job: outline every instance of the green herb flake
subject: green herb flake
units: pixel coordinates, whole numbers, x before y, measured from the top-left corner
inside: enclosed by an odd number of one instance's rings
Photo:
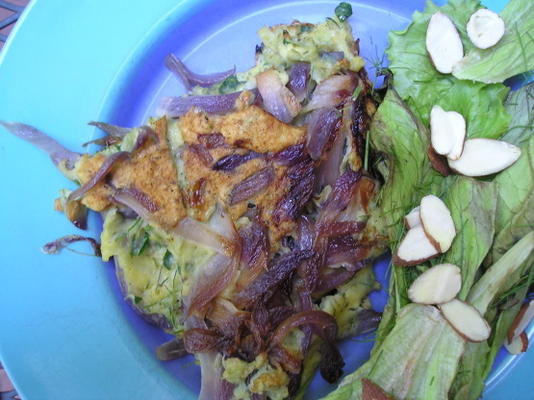
[[[339,20],[339,21],[343,22],[347,20],[352,14],[352,8],[350,4],[346,2],[341,2],[335,9],[335,14]]]
[[[131,255],[134,256],[139,256],[144,251],[148,244],[149,240],[149,236],[147,232],[144,230],[137,235],[136,234],[132,240],[131,247]]]
[[[163,266],[170,271],[175,262],[175,259],[172,253],[167,250],[163,258]]]
[[[136,305],[140,303],[142,300],[142,298],[138,296],[134,296],[134,302]]]
[[[232,75],[228,77],[220,84],[219,91],[222,95],[228,93],[235,92],[237,88],[240,83],[237,78],[236,75]]]

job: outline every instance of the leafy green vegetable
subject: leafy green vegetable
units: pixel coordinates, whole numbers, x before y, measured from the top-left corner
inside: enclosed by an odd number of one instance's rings
[[[236,91],[240,83],[235,74],[228,77],[220,84],[219,88],[219,92],[220,94],[224,94],[231,93]]]
[[[389,32],[389,46],[386,52],[390,61],[390,69],[394,75],[394,86],[400,95],[408,104],[423,123],[428,124],[430,110],[436,103],[446,110],[460,111],[467,121],[467,137],[499,138],[506,130],[509,123],[509,117],[504,109],[503,102],[508,90],[503,84],[490,85],[468,81],[461,81],[449,75],[443,75],[434,68],[427,53],[425,43],[426,31],[429,19],[435,12],[440,11],[451,18],[459,32],[466,51],[473,48],[465,31],[466,24],[471,14],[481,7],[479,0],[451,0],[441,8],[428,1],[424,12],[414,12],[412,24],[404,31]]]
[[[464,341],[457,335],[435,307],[410,304],[403,308],[399,314],[395,326],[378,351],[372,354],[371,359],[354,373],[344,378],[339,387],[324,399],[331,400],[356,400],[361,399],[361,378],[366,377],[376,383],[396,398],[426,399],[446,399],[449,386],[456,373],[457,361],[462,353],[464,346]]]
[[[385,183],[378,198],[378,212],[371,216],[369,224],[383,225],[383,231],[389,242],[394,243],[399,237],[398,226],[408,210],[415,206],[423,195],[431,192],[433,184],[437,184],[441,179],[440,175],[430,168],[427,152],[429,144],[428,133],[426,129],[411,112],[404,102],[399,97],[395,90],[389,89],[382,103],[375,114],[370,130],[370,142],[375,151],[382,153],[384,157],[383,166]]]
[[[532,281],[534,269],[532,265],[534,257],[534,232],[530,232],[501,257],[499,261],[490,268],[474,286],[469,295],[468,301],[485,315],[485,319],[492,325],[492,334],[487,342],[477,343],[468,343],[460,363],[460,369],[451,388],[450,397],[456,400],[474,400],[478,399],[484,387],[484,381],[489,374],[498,351],[502,345],[509,329],[520,308],[521,304],[527,293],[529,285]],[[526,283],[506,297],[507,302],[512,302],[511,306],[499,313],[500,303],[495,304],[496,297],[507,290],[518,281],[519,276],[523,275],[527,269]]]
[[[462,288],[457,297],[463,300],[466,298],[474,282],[478,270],[491,246],[495,230],[494,223],[497,196],[496,187],[492,182],[486,182],[468,178],[457,176],[450,179],[454,182],[447,189],[447,194],[444,200],[451,212],[457,232],[456,236],[450,249],[439,262],[447,262],[460,266],[462,273]]]
[[[148,244],[149,240],[149,234],[143,229],[142,229],[136,233],[133,237],[131,243],[131,255],[134,256],[138,256],[143,253],[143,252]]]
[[[506,31],[501,40],[494,46],[488,49],[471,49],[467,54],[454,68],[453,72],[454,76],[460,79],[465,79],[488,83],[502,82],[509,77],[534,69],[534,3],[530,0],[510,0],[501,15],[505,23]]]
[[[347,20],[352,14],[352,8],[350,4],[345,2],[341,2],[335,9],[335,14],[340,21],[343,22]]]
[[[491,253],[485,263],[490,264],[498,260],[502,254],[506,251],[520,238],[534,227],[534,193],[533,189],[534,173],[534,83],[510,94],[507,104],[508,111],[514,116],[511,129],[503,138],[503,140],[519,145],[522,151],[520,158],[510,167],[499,174],[494,180],[498,187],[498,198],[496,216],[496,229],[497,233]]]

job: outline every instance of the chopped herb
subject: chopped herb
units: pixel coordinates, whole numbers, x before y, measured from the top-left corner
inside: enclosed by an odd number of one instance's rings
[[[335,24],[339,29],[340,26],[339,25],[333,18],[327,17],[326,20],[331,22]]]
[[[134,302],[136,305],[140,303],[142,300],[142,298],[138,296],[134,296]]]
[[[237,79],[236,75],[232,75],[228,77],[220,84],[219,91],[222,94],[231,93],[236,91],[238,86],[241,82]]]
[[[350,4],[345,2],[341,2],[335,9],[335,14],[339,20],[339,21],[343,22],[347,20],[352,14],[352,8]]]
[[[172,266],[174,265],[175,259],[172,253],[167,250],[163,258],[163,265],[166,269],[171,270]]]
[[[133,237],[131,247],[131,255],[134,256],[139,256],[145,249],[146,248],[149,241],[149,236],[147,232],[143,230],[143,231]]]

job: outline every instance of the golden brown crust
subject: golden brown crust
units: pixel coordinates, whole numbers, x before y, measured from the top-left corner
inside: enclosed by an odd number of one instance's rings
[[[140,149],[134,152],[130,158],[118,164],[110,174],[111,183],[117,188],[134,188],[143,192],[155,203],[158,209],[153,215],[156,222],[165,229],[169,229],[175,226],[186,214],[181,193],[178,186],[176,169],[167,144],[166,135],[166,119],[162,118],[154,122],[154,129],[158,137],[157,141],[151,140]],[[102,182],[86,193],[82,201],[84,205],[96,211],[102,211],[111,205],[110,197],[112,193],[110,187]],[[101,152],[92,156],[84,155],[77,166],[76,172],[78,178],[82,184],[88,181],[100,167],[106,158]]]
[[[282,122],[260,108],[253,105],[223,116],[209,115],[196,109],[191,110],[180,118],[180,127],[184,141],[189,144],[196,143],[198,134],[213,133],[220,133],[224,136],[227,143],[236,146],[261,153],[280,151],[289,146],[305,142],[306,128],[289,125]]]

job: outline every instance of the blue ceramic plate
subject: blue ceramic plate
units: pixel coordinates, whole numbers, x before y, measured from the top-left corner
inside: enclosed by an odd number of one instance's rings
[[[255,33],[261,26],[296,20],[317,22],[332,14],[337,1],[225,0],[91,1],[34,0],[27,9],[0,56],[0,120],[26,122],[44,130],[72,149],[82,150],[80,144],[95,136],[94,129],[85,124],[92,119],[130,126],[140,124],[152,113],[156,99],[165,94],[178,94],[184,91],[163,67],[163,57],[171,51],[177,54],[198,72],[222,71],[235,64],[240,71],[253,65],[253,50],[258,38]],[[125,304],[118,293],[111,264],[104,264],[96,258],[68,252],[55,256],[44,255],[39,250],[43,243],[75,231],[65,217],[51,209],[59,188],[73,186],[56,172],[46,155],[2,131],[0,135],[0,170],[2,186],[0,201],[0,239],[2,255],[0,270],[0,356],[22,397],[27,400],[90,399],[195,399],[199,386],[199,370],[191,358],[167,364],[157,362],[152,349],[167,338],[165,334],[141,321]],[[384,52],[388,30],[405,28],[413,11],[423,8],[423,1],[363,0],[353,4],[354,14],[351,20],[356,37],[361,37],[362,55],[371,61]],[[533,398],[529,367],[534,366],[534,351],[515,358],[503,355],[489,380],[485,399],[522,399]],[[341,345],[347,361],[347,372],[353,370],[367,358],[372,343],[353,341]],[[316,398],[332,389],[317,379],[311,391]],[[98,236],[101,227],[98,217],[92,216],[89,235]],[[384,306],[384,293],[372,296],[375,307]],[[499,0],[486,3],[498,11],[503,5]],[[384,275],[385,261],[377,269]]]

